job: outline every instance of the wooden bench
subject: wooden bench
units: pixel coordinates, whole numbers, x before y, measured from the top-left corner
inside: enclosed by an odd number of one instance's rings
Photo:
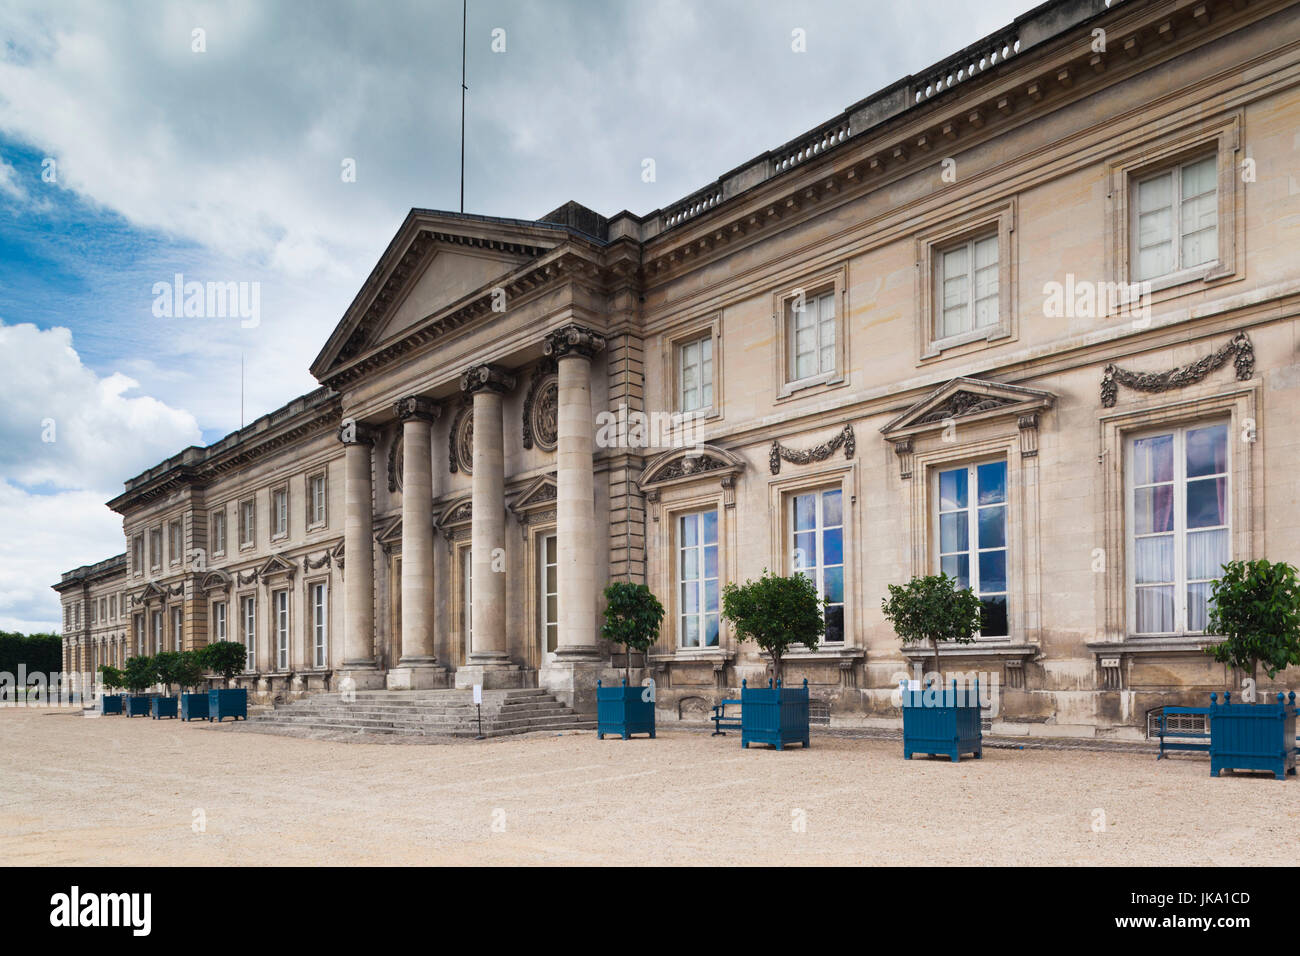
[[[1159,752],[1157,759],[1165,758],[1168,752],[1177,751],[1210,752],[1209,707],[1183,707],[1167,706],[1162,709],[1158,717]],[[1191,730],[1178,724],[1191,723],[1187,718],[1202,717],[1204,730]],[[1171,727],[1170,718],[1175,719]]]
[[[727,699],[712,708],[712,715],[710,719],[715,723],[715,730],[711,736],[726,735],[724,728],[736,730],[740,730],[742,726],[741,717],[737,715],[728,715],[725,710],[729,704],[738,707],[742,704],[739,699]]]

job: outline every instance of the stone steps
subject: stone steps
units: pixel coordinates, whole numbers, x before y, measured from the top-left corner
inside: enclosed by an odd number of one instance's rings
[[[479,735],[479,713],[468,690],[428,690],[424,691],[361,691],[345,702],[339,694],[319,694],[277,706],[265,714],[250,717],[246,727],[250,730],[299,736],[324,734],[340,736],[375,734],[406,736],[473,737]],[[595,730],[596,722],[592,716],[576,713],[542,689],[513,689],[483,692],[481,729],[485,738],[542,731]]]

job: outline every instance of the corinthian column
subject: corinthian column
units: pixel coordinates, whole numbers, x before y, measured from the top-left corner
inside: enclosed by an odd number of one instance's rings
[[[509,659],[506,629],[505,494],[502,400],[515,384],[514,376],[499,367],[483,364],[470,367],[461,377],[461,389],[473,397],[473,422],[471,560],[471,646],[465,666],[457,670],[456,686],[519,687],[523,671]]]
[[[405,690],[446,686],[446,671],[436,664],[434,644],[434,585],[433,576],[432,465],[431,428],[441,409],[430,400],[421,396],[411,396],[396,402],[395,410],[402,424],[403,458],[401,596],[402,608],[401,655],[396,667],[388,671],[388,689]]]
[[[572,324],[548,336],[544,349],[558,361],[557,515],[559,629],[555,662],[543,669],[542,684],[577,710],[594,710],[594,686],[600,661],[595,622],[597,602],[596,557],[598,546],[594,508],[593,409],[591,391],[591,358],[605,347],[604,337],[592,330]]]
[[[373,436],[366,426],[346,418],[339,430],[339,439],[345,446],[344,606],[344,651],[339,674],[340,690],[382,687],[383,682],[374,659],[373,596],[374,579],[373,550],[372,450]]]

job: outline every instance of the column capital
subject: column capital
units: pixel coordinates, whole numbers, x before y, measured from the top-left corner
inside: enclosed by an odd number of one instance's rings
[[[472,394],[485,390],[503,394],[514,389],[516,380],[514,375],[500,366],[485,363],[470,366],[461,376],[460,381],[461,391]]]
[[[543,347],[545,355],[560,358],[575,355],[589,359],[605,348],[606,341],[603,335],[591,329],[575,324],[563,327],[547,335]]]
[[[441,407],[431,399],[424,396],[412,395],[398,400],[394,405],[394,410],[400,421],[404,422],[411,419],[430,422],[431,423],[437,421],[441,413]]]
[[[340,424],[338,431],[338,439],[345,445],[373,445],[375,440],[374,432],[370,427],[351,418],[344,418]]]

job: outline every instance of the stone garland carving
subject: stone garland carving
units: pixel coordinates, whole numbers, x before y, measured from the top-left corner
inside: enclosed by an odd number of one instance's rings
[[[259,571],[255,569],[247,575],[243,574],[242,572],[238,572],[236,576],[238,583],[242,585],[250,584],[258,580],[259,576]]]
[[[548,359],[537,366],[533,373],[528,392],[523,403],[522,422],[522,444],[525,449],[530,449],[536,445],[546,451],[553,451],[558,443],[558,381],[554,361]]]
[[[966,391],[957,390],[946,402],[918,420],[915,424],[927,424],[949,420],[1014,404],[1012,400],[990,396],[985,396]]]
[[[467,475],[472,475],[473,425],[472,405],[466,404],[460,409],[452,423],[448,436],[448,461],[450,473],[461,471]]]
[[[844,446],[846,460],[854,458],[856,446],[855,435],[851,424],[847,424],[840,432],[828,441],[806,450],[791,449],[781,445],[779,441],[773,441],[769,457],[770,472],[774,475],[779,474],[782,460],[795,464],[805,464],[827,460],[839,447]]]
[[[1116,404],[1119,384],[1144,392],[1163,392],[1182,388],[1200,381],[1226,363],[1233,356],[1237,381],[1247,381],[1254,376],[1255,357],[1252,343],[1245,332],[1238,332],[1232,340],[1216,351],[1190,364],[1162,373],[1138,373],[1109,364],[1105,367],[1101,385],[1101,400],[1103,407],[1110,408]]]
[[[319,559],[313,561],[310,556],[304,555],[303,560],[303,569],[305,573],[327,566],[331,563],[331,555],[329,551],[325,551]]]
[[[396,493],[402,489],[402,470],[404,465],[403,456],[403,436],[399,426],[390,445],[388,457],[388,489],[390,493]]]
[[[684,455],[679,458],[668,463],[652,477],[655,482],[696,475],[721,468],[727,467],[727,463],[718,459],[708,456],[693,455]]]

